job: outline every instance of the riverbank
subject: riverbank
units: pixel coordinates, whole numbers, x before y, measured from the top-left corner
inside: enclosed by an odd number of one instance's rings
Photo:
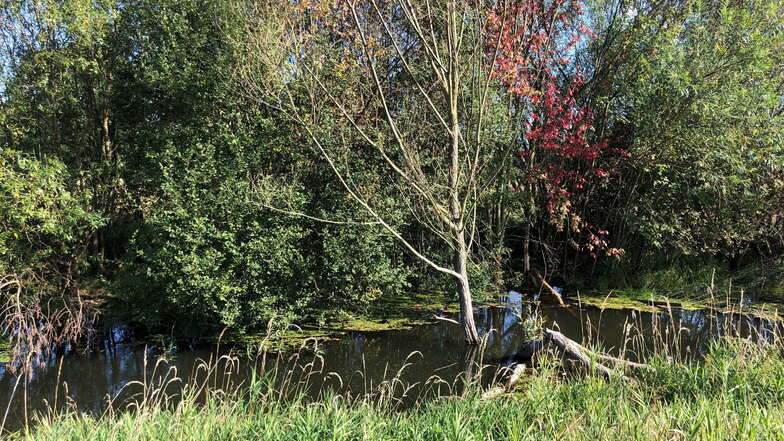
[[[246,389],[232,391],[213,389],[204,404],[198,404],[194,390],[172,409],[156,399],[149,399],[132,412],[109,414],[99,418],[72,413],[59,415],[43,421],[32,429],[12,435],[11,439],[22,441],[76,440],[115,441],[148,440],[361,440],[519,440],[548,439],[571,440],[625,439],[644,440],[689,440],[700,439],[771,440],[784,438],[784,360],[781,341],[761,345],[742,340],[725,339],[712,346],[702,363],[666,361],[663,356],[653,360],[653,371],[640,373],[631,381],[616,378],[606,381],[589,374],[565,377],[553,367],[544,367],[530,372],[514,393],[483,402],[477,389],[462,397],[444,398],[419,404],[410,410],[396,410],[394,400],[388,394],[380,393],[354,398],[331,396],[310,403],[305,398],[284,401],[266,378],[258,378]]]
[[[775,321],[784,321],[784,263],[778,265],[778,261],[748,264],[733,272],[729,272],[725,265],[710,261],[701,261],[679,266],[672,265],[640,272],[631,279],[622,271],[594,280],[589,284],[584,280],[561,281],[564,297],[574,308],[593,307],[601,309],[628,310],[655,313],[667,312],[671,309],[688,310],[710,310],[719,313],[738,313]],[[168,330],[158,329],[148,334],[129,333],[134,344],[169,350],[184,342],[218,343],[253,348],[262,343],[269,352],[288,352],[316,342],[334,341],[349,333],[405,330],[436,322],[435,316],[454,314],[460,310],[455,294],[431,290],[411,290],[395,295],[381,295],[374,301],[355,311],[326,311],[318,320],[312,317],[294,321],[283,317],[274,317],[268,325],[262,323],[256,328],[239,332],[232,328],[220,329],[212,328],[200,334],[179,335]],[[121,325],[125,322],[120,306],[111,307],[113,296],[107,291],[94,286],[91,301],[101,305],[100,313],[108,317],[117,317]],[[486,292],[476,291],[474,301],[475,308],[503,306],[504,302],[498,298],[499,291]],[[522,287],[523,300],[536,305],[536,298],[546,305],[554,301],[534,286]],[[4,348],[0,345],[0,358],[4,353]]]
[[[655,266],[642,270],[635,270],[631,276],[622,268],[591,281],[588,285],[579,279],[568,294],[571,302],[607,309],[633,309],[650,312],[661,312],[673,308],[688,310],[711,310],[721,313],[741,313],[766,319],[779,321],[784,319],[784,263],[779,258],[747,264],[730,272],[725,263],[708,261],[685,262],[680,265]]]
[[[644,273],[634,284],[625,285],[617,280],[614,285],[603,279],[596,287],[584,291],[568,286],[563,288],[563,295],[570,308],[578,310],[591,308],[672,314],[672,310],[697,311],[732,315],[737,314],[777,322],[784,321],[784,266],[753,264],[731,273],[706,264],[680,268],[671,267],[663,270]],[[362,314],[348,315],[337,318],[328,325],[305,324],[301,327],[265,334],[261,337],[253,336],[237,336],[234,340],[254,345],[263,342],[268,350],[287,350],[296,349],[306,342],[315,340],[326,341],[351,332],[368,332],[410,329],[434,322],[434,315],[451,314],[460,310],[455,299],[436,292],[411,292],[391,298],[382,297]],[[532,308],[555,303],[547,294],[538,293],[534,287],[528,287],[520,300],[531,303]],[[479,298],[475,300],[475,308],[505,306],[504,301],[490,293],[479,293]]]
[[[760,343],[752,348],[780,348],[780,336],[784,334],[784,322],[744,314],[719,312],[715,309],[689,309],[672,300],[662,305],[653,304],[632,309],[587,306],[585,302],[564,307],[534,302],[532,296],[511,291],[478,306],[475,311],[475,322],[487,339],[482,351],[465,347],[461,328],[433,316],[457,312],[446,296],[429,293],[394,297],[366,310],[362,318],[347,316],[320,326],[312,325],[297,329],[277,327],[268,336],[230,336],[227,332],[211,346],[210,341],[173,343],[165,336],[148,346],[132,339],[115,341],[115,331],[89,355],[68,351],[48,357],[29,383],[23,382],[17,388],[14,375],[0,376],[0,401],[7,410],[6,430],[26,430],[34,413],[53,415],[70,409],[97,415],[107,409],[123,409],[139,397],[149,395],[150,388],[139,389],[141,380],[158,384],[177,375],[183,378],[166,391],[177,396],[200,383],[190,376],[205,369],[201,360],[215,360],[217,356],[232,357],[235,369],[230,372],[217,371],[213,381],[241,383],[243,390],[255,387],[258,375],[270,369],[257,369],[258,354],[279,370],[307,376],[309,388],[301,397],[301,402],[321,401],[323,390],[356,397],[378,389],[380,384],[392,385],[397,390],[383,393],[401,399],[404,408],[421,411],[431,405],[425,401],[448,402],[463,394],[464,373],[485,365],[483,378],[476,383],[483,388],[491,387],[494,369],[524,360],[519,351],[545,327],[560,330],[565,336],[613,356],[646,363],[665,355],[681,363],[674,374],[664,365],[661,375],[678,384],[678,376],[698,377],[700,366],[688,364],[690,360],[704,360],[713,341],[729,336]],[[398,418],[399,402],[373,400],[348,403],[352,406],[344,412],[354,412],[357,404]],[[218,390],[217,396],[231,396],[235,406],[248,400],[255,405],[259,399],[247,394]],[[661,392],[655,380],[634,393],[655,401]],[[555,370],[529,372],[526,383],[542,381],[549,375],[560,381]],[[475,400],[480,391],[475,387],[464,399]],[[635,379],[634,388],[651,379],[646,376]],[[573,387],[576,380],[570,378],[562,387]],[[145,412],[163,410],[144,404]],[[107,396],[112,398],[112,405],[107,408]],[[253,408],[250,413],[267,412]]]

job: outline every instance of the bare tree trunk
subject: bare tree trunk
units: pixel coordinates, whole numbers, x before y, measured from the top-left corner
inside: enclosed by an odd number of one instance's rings
[[[107,109],[102,112],[101,124],[102,146],[102,152],[104,160],[109,164],[112,160],[112,140],[111,140],[109,124],[110,124],[109,113]]]
[[[346,1],[348,8],[338,17],[323,16],[324,25],[315,25],[300,12],[290,13],[291,2],[255,2],[257,6],[241,13],[250,15],[247,24],[247,59],[241,64],[238,74],[245,90],[260,103],[288,116],[304,130],[351,198],[378,224],[418,258],[434,269],[456,279],[466,343],[479,344],[480,340],[474,321],[470,283],[467,266],[476,231],[476,213],[481,198],[499,174],[489,166],[496,154],[483,139],[483,121],[493,100],[495,62],[487,59],[484,39],[477,33],[484,25],[484,9],[456,0],[429,2],[402,0],[384,2],[372,1]],[[352,182],[348,165],[340,167],[344,155],[351,155],[351,149],[333,151],[320,140],[317,114],[322,107],[312,105],[316,98],[327,101],[323,111],[340,113],[359,142],[372,147],[391,173],[422,227],[430,230],[453,253],[449,263],[429,258],[386,221],[369,194]],[[344,52],[346,65],[368,72],[361,89],[371,91],[348,98],[335,94],[330,77],[321,66],[322,57],[342,56],[333,52],[330,45],[320,45],[321,38],[335,39],[351,49]],[[342,24],[347,20],[352,21],[356,33],[349,36],[336,34],[331,24]],[[412,109],[402,117],[396,109],[402,96],[419,97],[405,106]],[[386,123],[385,133],[377,123],[366,124],[366,115],[381,112]],[[413,81],[405,84],[387,78],[403,69]],[[292,87],[300,76],[309,80],[308,95]],[[311,104],[310,116],[301,112],[300,98]],[[420,126],[433,127],[436,132],[421,133]],[[396,67],[390,70],[388,60],[395,60]],[[349,147],[354,140],[344,139],[344,146]],[[412,46],[408,41],[413,38],[419,43]],[[473,100],[479,97],[478,110]]]
[[[450,117],[450,124],[449,139],[451,143],[451,152],[449,174],[451,227],[455,241],[455,266],[454,270],[458,275],[459,290],[458,290],[462,322],[466,343],[473,345],[481,343],[474,321],[472,298],[467,270],[468,250],[465,237],[465,226],[464,219],[465,209],[461,204],[460,186],[461,182],[461,153],[460,149],[461,135],[461,123],[458,108],[458,102],[460,93],[459,56],[459,39],[457,35],[457,25],[456,2],[448,2],[447,11],[449,41],[447,80],[445,86],[445,94],[449,103]]]
[[[474,385],[478,384],[480,379],[477,375],[481,373],[481,367],[478,365],[477,360],[479,353],[479,346],[473,345],[467,348],[463,361],[463,391],[462,395],[465,396],[472,390]]]
[[[458,241],[459,242],[456,252],[455,266],[454,271],[461,275],[458,279],[459,289],[458,289],[461,317],[461,323],[463,327],[466,343],[474,345],[480,343],[479,335],[474,320],[472,298],[467,269],[467,264],[468,254],[465,245],[464,234],[460,231]]]

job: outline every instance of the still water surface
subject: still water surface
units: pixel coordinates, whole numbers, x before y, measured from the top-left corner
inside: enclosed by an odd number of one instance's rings
[[[528,340],[518,318],[532,315],[532,305],[525,302],[520,294],[511,292],[500,297],[507,306],[480,308],[475,311],[476,322],[481,334],[487,336],[487,344],[483,354],[468,350],[463,343],[460,327],[443,321],[409,330],[349,334],[320,346],[319,357],[307,354],[299,362],[316,361],[322,373],[333,372],[338,375],[318,375],[312,377],[309,393],[315,395],[327,389],[360,394],[374,390],[379,383],[392,377],[406,364],[395,389],[404,404],[425,393],[433,395],[459,392],[459,377],[478,364],[489,366],[483,372],[487,382],[497,369],[514,362],[516,353]],[[114,344],[107,339],[101,351],[88,355],[66,352],[50,359],[45,367],[37,370],[29,382],[21,381],[14,392],[17,378],[0,365],[0,417],[8,409],[5,429],[19,428],[25,421],[25,400],[28,418],[52,405],[57,391],[58,408],[66,402],[82,411],[99,413],[107,408],[107,397],[115,397],[115,407],[128,402],[141,388],[127,383],[166,375],[170,366],[176,368],[178,377],[192,379],[197,362],[214,357],[215,348],[205,347],[182,348],[164,365],[159,365],[155,371],[155,360],[161,354],[155,350],[128,344]],[[573,340],[601,344],[608,352],[637,360],[643,348],[651,349],[655,341],[664,341],[683,355],[698,357],[717,336],[730,334],[736,336],[767,339],[784,331],[781,323],[743,315],[717,313],[706,310],[675,310],[659,313],[571,306],[567,308],[553,307],[538,307],[537,312],[547,327],[558,329]],[[242,382],[252,371],[252,362],[244,361],[232,378],[234,382]],[[267,359],[267,366],[279,362],[283,372],[291,367],[289,357]],[[435,375],[448,384],[434,384]],[[122,338],[118,329],[113,338]]]

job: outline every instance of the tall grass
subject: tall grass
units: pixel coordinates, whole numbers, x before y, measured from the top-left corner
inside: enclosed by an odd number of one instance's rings
[[[614,269],[599,277],[591,279],[585,286],[598,292],[613,290],[632,297],[643,298],[652,296],[658,298],[664,297],[682,300],[706,300],[713,294],[722,293],[721,297],[728,293],[735,293],[733,300],[737,300],[742,293],[754,298],[768,301],[781,300],[784,295],[784,258],[778,256],[770,258],[759,258],[731,271],[726,262],[700,259],[684,259],[676,263],[645,258],[641,264],[625,267],[633,261],[613,262]]]
[[[42,420],[37,426],[11,436],[19,440],[298,440],[591,440],[618,439],[641,440],[684,440],[701,439],[765,440],[784,439],[784,360],[779,343],[753,343],[749,340],[725,339],[713,344],[702,363],[668,361],[663,357],[652,360],[653,370],[642,372],[631,381],[614,378],[608,381],[592,376],[563,377],[551,364],[532,372],[515,394],[484,402],[478,394],[433,400],[408,410],[394,410],[386,399],[368,396],[357,398],[326,394],[314,403],[300,394],[283,400],[267,377],[254,378],[246,389],[214,389],[204,401],[194,389],[189,389],[181,400],[170,406],[150,398],[164,395],[151,390],[134,411],[94,417],[73,412]]]
[[[713,342],[700,360],[679,356],[677,342],[684,328],[674,320],[647,336],[660,341],[652,346],[641,341],[642,323],[627,323],[628,343],[652,368],[604,379],[588,374],[566,375],[556,360],[546,358],[524,378],[514,393],[490,400],[482,399],[478,373],[471,374],[464,394],[415,403],[412,408],[400,408],[398,399],[411,388],[401,380],[406,364],[384,381],[358,394],[322,392],[313,398],[314,377],[326,375],[319,354],[299,353],[292,356],[299,363],[283,365],[261,353],[246,385],[233,381],[240,364],[235,356],[216,357],[199,364],[187,381],[180,381],[176,371],[165,370],[161,361],[156,362],[164,371],[127,386],[138,391],[129,408],[119,412],[111,410],[100,416],[71,411],[39,415],[37,424],[9,435],[10,439],[29,441],[93,440],[98,441],[175,440],[191,441],[224,440],[456,440],[730,440],[784,440],[784,345],[779,335],[745,339],[728,336]],[[456,382],[448,382],[435,375],[428,380],[428,387],[445,387],[457,392]],[[174,397],[171,390],[182,390]],[[182,383],[182,389],[171,386]]]
[[[669,307],[650,324],[635,315],[623,326],[623,347],[606,349],[590,332],[603,324],[585,323],[585,345],[595,351],[613,353],[622,357],[631,354],[651,367],[604,379],[593,375],[591,368],[568,372],[562,369],[560,361],[544,355],[513,392],[496,399],[482,399],[483,388],[494,386],[482,382],[484,366],[482,347],[468,353],[472,368],[451,381],[434,374],[420,386],[420,396],[429,396],[426,389],[438,389],[448,396],[415,402],[413,407],[400,405],[414,386],[403,382],[409,359],[398,370],[387,373],[379,384],[368,382],[362,392],[324,390],[320,378],[331,375],[340,385],[341,377],[324,371],[324,360],[318,350],[296,352],[287,357],[270,357],[261,348],[250,367],[241,363],[238,355],[216,355],[197,364],[191,373],[184,378],[162,358],[150,361],[152,374],[127,385],[124,395],[133,398],[124,404],[111,402],[103,415],[80,413],[75,406],[35,416],[37,422],[7,436],[18,441],[92,440],[101,441],[182,440],[320,440],[595,440],[614,439],[643,440],[784,440],[784,341],[777,326],[742,339],[730,313],[705,316],[706,326],[720,330],[710,333],[723,335],[696,358],[683,343],[688,330]],[[521,318],[521,324],[532,334],[543,324],[532,317]],[[250,369],[250,376],[238,375],[241,369]],[[502,379],[496,371],[493,382]]]

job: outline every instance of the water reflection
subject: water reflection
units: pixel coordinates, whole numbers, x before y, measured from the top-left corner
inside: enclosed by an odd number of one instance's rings
[[[411,389],[402,384],[396,386],[403,402],[409,402],[425,391],[430,394],[460,393],[461,378],[474,376],[482,365],[503,366],[511,362],[519,349],[528,339],[518,319],[538,313],[546,326],[556,328],[572,339],[599,345],[608,352],[634,360],[644,356],[646,351],[657,350],[657,345],[667,345],[669,351],[681,356],[698,356],[706,351],[710,341],[721,335],[733,335],[758,339],[770,339],[783,331],[781,323],[735,314],[723,314],[705,310],[674,310],[660,314],[625,310],[604,310],[586,307],[538,307],[525,302],[521,293],[509,292],[499,298],[507,306],[482,308],[475,311],[475,318],[481,333],[487,336],[484,351],[466,347],[459,327],[444,321],[410,330],[369,333],[352,333],[336,341],[324,344],[319,355],[309,355],[311,361],[323,366],[323,372],[334,372],[338,375],[315,377],[309,391],[314,395],[331,387],[358,394],[374,390],[382,381],[398,375]],[[130,382],[153,377],[154,361],[159,354],[154,350],[122,343],[127,337],[127,329],[119,327],[109,333],[100,352],[87,356],[66,350],[47,359],[45,368],[37,371],[28,382],[21,382],[12,397],[17,378],[0,365],[0,412],[9,411],[6,427],[17,428],[25,421],[25,399],[29,418],[34,411],[44,412],[48,405],[60,408],[70,401],[83,411],[99,413],[105,409],[109,397],[118,397],[118,404],[139,391],[125,386]],[[210,348],[191,348],[179,352],[168,364],[158,367],[158,376],[169,367],[175,367],[180,378],[191,378],[196,363],[213,355]],[[237,381],[243,381],[251,369],[251,364],[245,363],[235,375]],[[494,374],[494,368],[481,370],[486,381]],[[285,358],[274,359],[285,369],[290,369]],[[437,375],[447,383],[433,382]]]

